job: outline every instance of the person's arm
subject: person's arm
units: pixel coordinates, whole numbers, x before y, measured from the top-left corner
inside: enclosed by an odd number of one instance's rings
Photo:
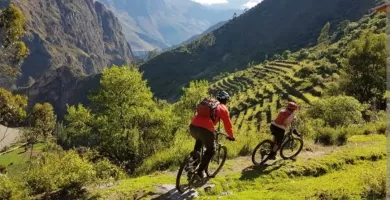
[[[234,138],[232,127],[232,123],[230,119],[230,115],[228,110],[224,108],[225,109],[221,109],[222,113],[221,111],[221,118],[224,124],[225,130],[226,131],[230,138]]]

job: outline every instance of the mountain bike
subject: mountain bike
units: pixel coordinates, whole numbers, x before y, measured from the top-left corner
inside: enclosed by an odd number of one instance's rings
[[[203,180],[198,176],[198,170],[201,162],[204,155],[205,150],[205,146],[201,147],[201,152],[195,152],[197,155],[195,161],[192,156],[193,152],[188,155],[184,159],[181,164],[177,175],[176,184],[176,188],[180,193],[184,193],[185,191],[189,190],[194,187],[198,183],[202,183]],[[225,136],[227,139],[228,137],[226,134],[221,132],[219,130],[215,131],[214,130],[216,150],[208,165],[205,170],[208,178],[212,178],[216,176],[219,172],[223,166],[225,162],[227,154],[227,148],[221,144],[219,140],[219,136]],[[184,185],[183,181],[188,181],[188,183]],[[185,177],[184,173],[188,173]]]
[[[295,126],[292,126],[288,132],[284,136],[282,144],[279,147],[277,151],[280,151],[280,156],[284,159],[292,159],[296,157],[301,151],[303,147],[303,145],[302,134],[301,134],[296,130]],[[262,165],[266,163],[273,148],[275,143],[272,141],[267,139],[258,144],[255,148],[252,154],[252,161],[254,165]],[[292,155],[287,154],[292,152]],[[296,135],[297,137],[293,136]]]

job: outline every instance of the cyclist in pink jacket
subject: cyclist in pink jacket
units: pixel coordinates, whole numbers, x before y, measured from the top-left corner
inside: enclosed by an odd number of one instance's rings
[[[288,102],[287,107],[281,110],[275,120],[272,121],[270,126],[271,132],[274,137],[274,143],[276,144],[273,149],[269,156],[269,160],[274,160],[276,155],[276,152],[279,146],[282,144],[284,136],[286,130],[291,124],[295,117],[294,113],[298,108],[297,104],[293,102]]]

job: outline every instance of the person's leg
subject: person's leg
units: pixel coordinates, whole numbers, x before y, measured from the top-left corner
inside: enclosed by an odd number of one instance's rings
[[[200,153],[202,146],[202,142],[200,138],[199,128],[196,127],[192,125],[190,125],[190,133],[192,137],[196,140],[193,152],[191,153],[194,160],[197,159],[200,154]],[[198,163],[194,163],[195,167]]]
[[[269,156],[271,160],[276,158],[277,151],[280,145],[281,145],[283,141],[282,142],[284,135],[284,130],[280,128],[273,125],[271,125],[271,131],[274,136],[274,145],[272,150]]]
[[[215,142],[214,133],[206,129],[200,128],[199,129],[200,134],[199,132],[200,139],[205,146],[206,147],[206,151],[205,152],[198,170],[199,174],[203,177],[203,172],[206,168],[211,159],[215,152]]]

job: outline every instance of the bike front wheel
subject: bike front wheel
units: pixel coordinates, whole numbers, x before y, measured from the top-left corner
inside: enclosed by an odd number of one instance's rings
[[[293,138],[291,139],[290,139],[283,143],[280,150],[280,154],[283,159],[291,159],[297,156],[301,151],[303,147],[303,140],[300,138],[291,137]]]
[[[179,169],[176,180],[176,188],[180,193],[184,193],[186,191],[191,189],[191,182],[193,179],[195,175],[194,169],[193,169],[191,161],[192,160],[191,155],[188,155],[182,162]]]
[[[273,147],[274,143],[270,140],[264,140],[256,146],[252,154],[252,161],[254,165],[263,165],[268,159]]]
[[[227,148],[224,146],[219,146],[210,161],[205,171],[208,177],[215,177],[219,172],[222,168],[226,160],[227,154]]]

